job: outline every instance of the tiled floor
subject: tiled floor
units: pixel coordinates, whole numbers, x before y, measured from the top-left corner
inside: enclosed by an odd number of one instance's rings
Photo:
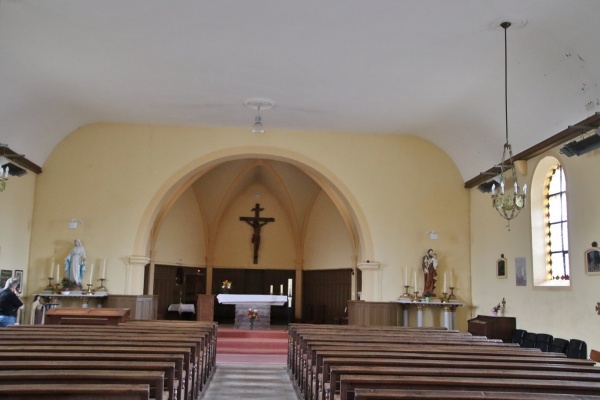
[[[216,371],[202,400],[261,399],[268,400],[272,399],[283,400],[299,400],[289,376],[285,364],[239,363],[218,363]]]

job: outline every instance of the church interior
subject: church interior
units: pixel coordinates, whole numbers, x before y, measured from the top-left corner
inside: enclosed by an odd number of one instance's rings
[[[0,0],[0,164],[11,171],[0,177],[0,267],[3,280],[18,275],[24,308],[18,317],[22,326],[33,323],[32,301],[63,279],[75,239],[85,247],[86,261],[78,287],[83,292],[103,287],[107,297],[89,299],[90,308],[128,295],[151,300],[150,318],[161,320],[196,319],[195,315],[173,311],[172,305],[193,304],[198,315],[198,296],[282,294],[290,298],[289,307],[272,307],[272,323],[352,324],[362,303],[393,306],[384,324],[469,330],[469,320],[494,314],[514,318],[518,329],[585,341],[589,349],[600,349],[597,331],[600,321],[600,266],[596,260],[600,235],[600,40],[600,3],[588,0],[504,0],[333,2],[301,1],[128,1]],[[215,299],[207,314],[221,325],[235,324],[236,311]],[[424,273],[423,260],[430,248],[435,255],[434,279]],[[410,301],[431,291],[434,297],[417,313]],[[450,323],[442,308],[451,293],[455,302]],[[80,305],[81,297],[66,294],[60,301],[65,306]],[[514,185],[523,197],[511,197]],[[510,143],[511,159],[504,154]]]

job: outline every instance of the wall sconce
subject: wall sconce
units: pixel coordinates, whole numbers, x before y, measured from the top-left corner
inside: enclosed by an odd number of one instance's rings
[[[431,240],[438,240],[438,233],[434,230],[426,232],[429,236]]]

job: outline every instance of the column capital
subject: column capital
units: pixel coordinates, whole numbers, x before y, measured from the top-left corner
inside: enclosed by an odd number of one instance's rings
[[[373,261],[368,261],[366,262],[362,262],[357,264],[357,267],[362,271],[376,271],[380,269],[380,263]]]

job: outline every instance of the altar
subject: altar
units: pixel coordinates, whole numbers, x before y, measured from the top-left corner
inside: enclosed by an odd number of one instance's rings
[[[280,306],[285,305],[288,301],[288,297],[283,295],[253,295],[231,294],[218,294],[217,301],[221,304],[235,304],[235,327],[239,329],[250,329],[250,321],[248,317],[248,309],[256,310],[259,316],[254,322],[253,327],[259,329],[269,329],[270,325],[271,306],[275,305]]]

